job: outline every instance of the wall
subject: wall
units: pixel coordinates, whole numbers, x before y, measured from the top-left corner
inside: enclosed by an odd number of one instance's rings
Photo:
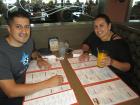
[[[111,19],[113,22],[117,22],[124,23],[127,17],[128,10],[129,8],[129,4],[131,0],[124,0],[124,2],[119,2],[119,0],[107,0],[105,5],[106,5],[105,11],[106,15],[107,13],[108,15]]]
[[[60,40],[65,41],[63,40],[68,40],[70,44],[70,47],[75,48],[80,48],[80,45],[82,42],[89,34],[92,30],[92,22],[80,22],[78,23],[60,23],[52,24],[54,23],[48,24],[43,24],[32,26],[32,29],[31,34],[33,39],[34,39],[37,49],[41,48],[45,48],[48,47],[48,38],[53,36],[57,36]],[[6,26],[5,27],[1,27],[0,30],[0,35],[7,35],[7,31]]]

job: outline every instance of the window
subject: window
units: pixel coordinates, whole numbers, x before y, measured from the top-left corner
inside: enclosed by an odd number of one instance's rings
[[[129,22],[140,22],[140,0],[133,0],[131,9],[130,13]]]
[[[0,0],[0,21],[2,24],[6,24],[4,20],[8,15],[9,12],[12,12],[21,9],[29,13],[29,14],[31,18],[31,22],[34,23],[46,23],[63,22],[68,22],[85,21],[92,21],[94,16],[97,14],[98,8],[98,0]]]

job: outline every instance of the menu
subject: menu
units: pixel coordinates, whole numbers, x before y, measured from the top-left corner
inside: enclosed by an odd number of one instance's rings
[[[84,63],[85,61],[81,61],[80,62],[79,57],[72,57],[74,58],[69,58],[68,60],[70,64],[72,64],[77,63],[75,64],[79,63],[83,63],[82,62]],[[96,57],[92,55],[90,55],[89,58],[90,59],[86,61],[95,61],[96,61]]]
[[[25,100],[24,105],[67,105],[76,104],[77,102],[76,98],[74,97],[75,95],[73,91],[74,90],[69,90],[67,91],[66,91],[52,95],[44,97],[38,98],[34,100],[26,101]]]
[[[32,60],[30,63],[29,67],[28,68],[27,72],[31,72],[39,70],[47,70],[44,68],[39,68],[37,65],[37,61],[36,60]],[[53,62],[48,62],[51,64],[51,68],[49,69],[62,68],[61,64],[59,60],[57,60]],[[49,60],[47,59],[43,59],[47,61]]]
[[[97,85],[93,85],[85,87],[85,89],[90,98],[94,104],[95,105],[111,105],[118,104],[122,102],[123,102],[137,98],[138,98],[137,94],[128,87],[122,80],[118,79],[118,80],[111,81],[109,82],[105,82]]]
[[[68,59],[68,60],[71,65],[71,66],[73,69],[77,69],[89,67],[96,66],[97,62],[96,61],[96,57],[95,56],[91,56],[90,55],[89,60],[85,61],[80,61],[78,57]]]
[[[77,76],[81,84],[82,85],[89,96],[94,105],[109,105],[116,104],[129,100],[136,98],[138,98],[138,95],[125,84],[115,73],[110,70],[110,68],[106,67],[102,68],[96,67],[97,66],[93,63],[97,60],[92,60],[90,59],[87,65],[87,61],[83,62],[82,61],[82,66],[81,63],[81,62],[77,60],[79,58],[69,58],[68,60],[70,64]],[[91,66],[91,64],[92,62],[94,66]]]
[[[120,78],[110,70],[108,70],[110,69],[106,67],[106,68],[91,67],[89,68],[85,68],[77,70],[75,70],[75,72],[79,79],[83,86],[84,84],[85,86],[89,84],[95,84],[101,82],[105,82],[109,80],[112,80]]]
[[[35,61],[32,61],[30,64],[30,66],[27,71],[26,76],[26,83],[36,83],[41,81],[46,80],[51,77],[57,75],[62,75],[64,79],[64,82],[60,85],[55,87],[43,89],[43,90],[36,92],[30,95],[26,96],[25,97],[23,104],[24,105],[69,105],[77,103],[77,100],[75,96],[74,92],[69,83],[66,76],[61,64],[60,61],[56,61],[55,63],[57,64],[57,68],[56,65],[52,65],[51,69],[47,70],[39,70]]]

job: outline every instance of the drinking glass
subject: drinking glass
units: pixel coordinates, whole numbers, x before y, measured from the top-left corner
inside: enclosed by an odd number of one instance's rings
[[[64,58],[65,57],[65,53],[66,49],[64,42],[59,42],[59,56],[60,58]]]
[[[98,50],[97,62],[97,66],[102,68],[103,67],[106,65],[102,64],[102,60],[106,57],[107,57],[107,52],[104,50]]]

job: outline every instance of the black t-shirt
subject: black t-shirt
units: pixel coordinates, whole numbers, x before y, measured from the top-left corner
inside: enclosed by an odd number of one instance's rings
[[[106,51],[111,58],[117,60],[121,62],[127,62],[131,64],[131,68],[128,72],[124,72],[115,68],[111,66],[110,67],[112,71],[113,71],[126,82],[129,82],[132,76],[131,73],[132,75],[133,69],[133,62],[129,48],[128,44],[127,44],[123,38],[119,39],[112,40],[108,41],[102,41],[98,38],[94,32],[92,32],[86,40],[85,39],[83,43],[88,45],[90,48],[93,55],[97,56],[97,48],[100,49],[102,49]]]
[[[105,50],[110,57],[119,61],[126,62],[130,63],[130,64],[132,63],[132,59],[129,47],[127,43],[126,43],[124,39],[121,38],[121,39],[112,40],[108,41],[102,41],[98,38],[94,32],[92,32],[86,40],[85,39],[83,43],[88,45],[90,48],[93,55],[97,56],[97,51],[98,53],[97,49],[101,50],[99,49],[101,49]]]

